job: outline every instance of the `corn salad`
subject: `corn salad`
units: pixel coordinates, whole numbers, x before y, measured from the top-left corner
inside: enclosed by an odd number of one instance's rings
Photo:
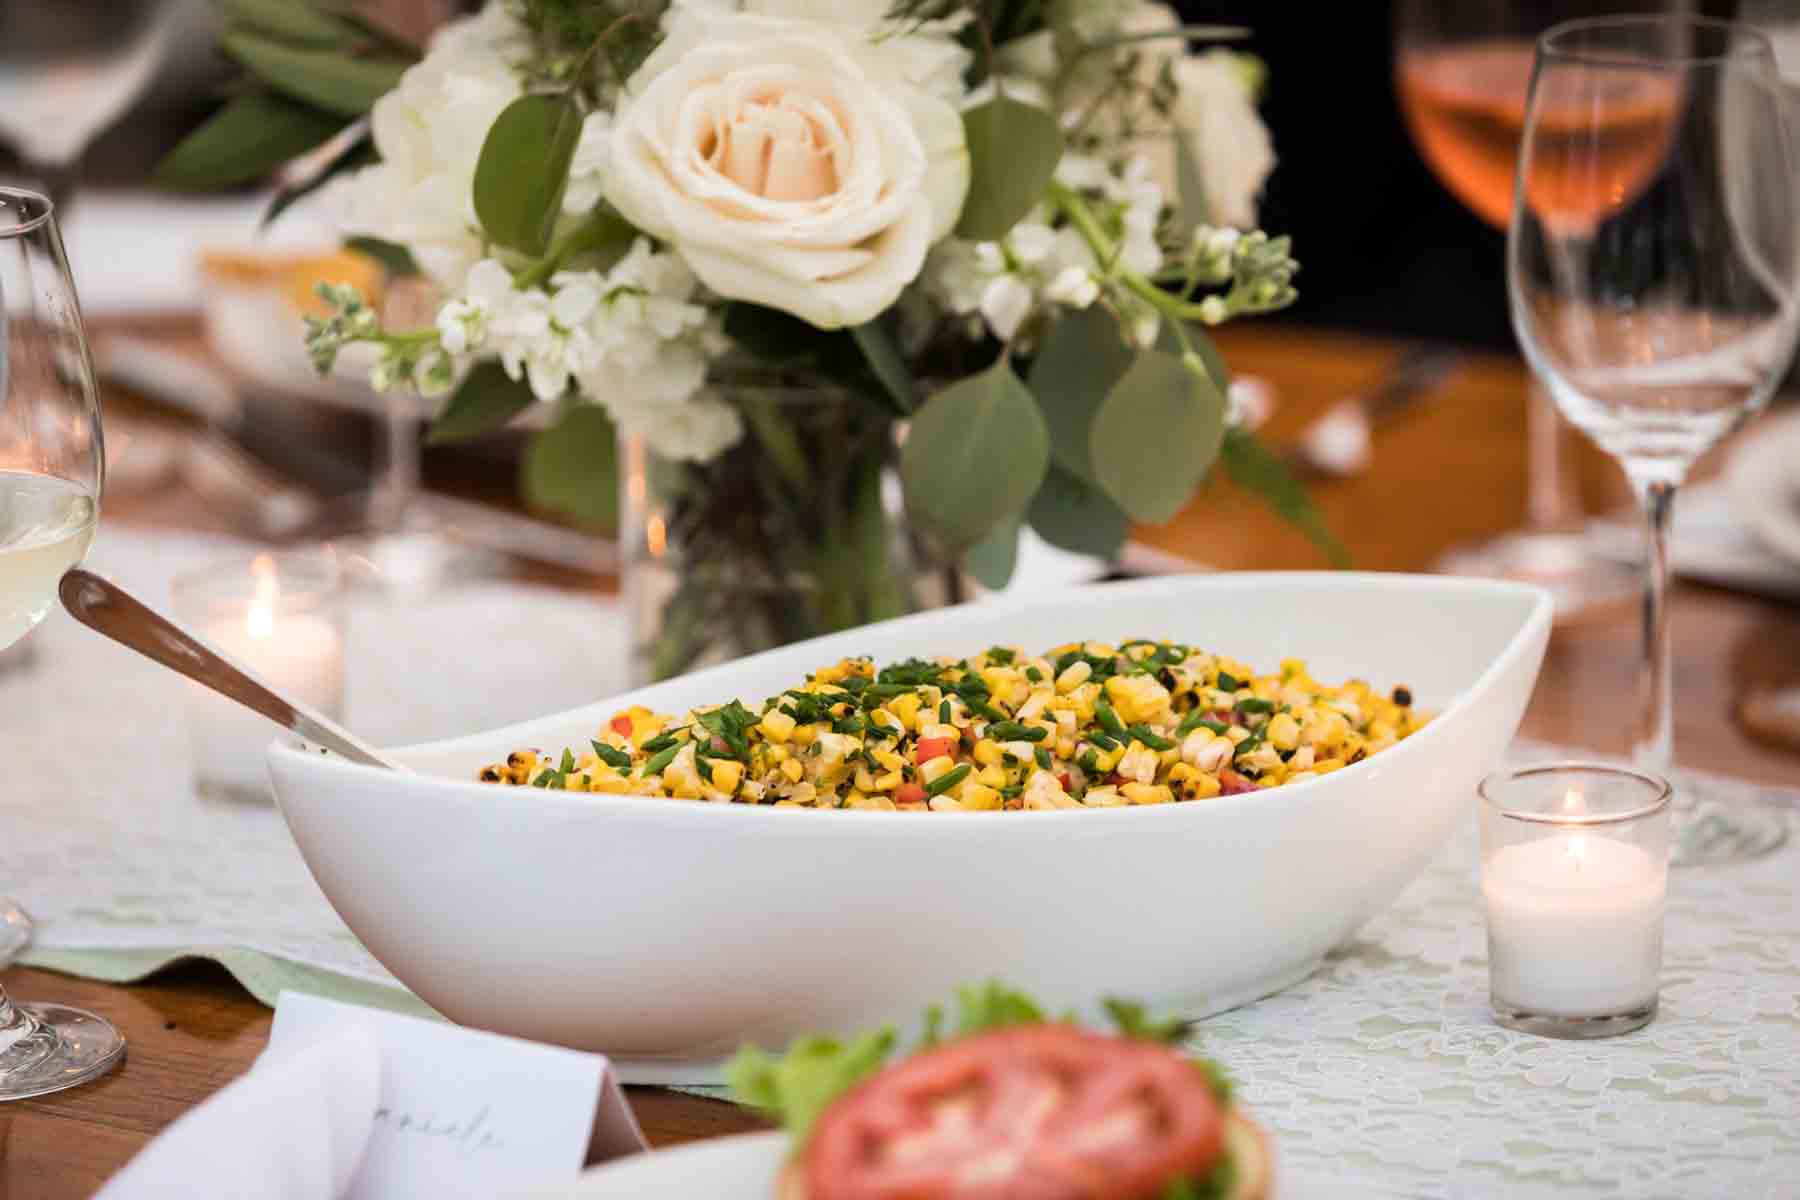
[[[1134,640],[1115,647],[1095,642],[1064,645],[1035,658],[1002,646],[968,659],[909,660],[878,669],[870,659],[847,658],[753,709],[737,701],[676,717],[636,707],[614,715],[582,753],[566,748],[556,760],[526,749],[480,771],[482,781],[579,791],[793,807],[953,812],[1117,807],[1199,800],[1295,783],[1344,768],[1395,744],[1425,724],[1405,686],[1381,696],[1362,680],[1327,687],[1312,679],[1303,660],[1285,659],[1278,673],[1258,676],[1244,663],[1182,644]]]

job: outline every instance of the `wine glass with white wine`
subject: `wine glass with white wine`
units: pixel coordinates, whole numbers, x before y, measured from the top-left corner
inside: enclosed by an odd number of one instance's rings
[[[61,575],[83,559],[94,535],[104,472],[100,415],[80,311],[51,202],[32,192],[0,187],[0,650],[12,645],[39,623],[56,601]],[[0,988],[0,1101],[44,1094],[91,1080],[113,1067],[123,1055],[124,1041],[110,1024],[91,1013],[61,1005],[12,1003]],[[0,898],[0,913],[17,912],[10,902]],[[8,922],[9,928],[28,927],[21,920]]]

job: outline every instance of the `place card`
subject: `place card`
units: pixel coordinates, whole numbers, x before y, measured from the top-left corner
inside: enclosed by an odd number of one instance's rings
[[[583,1166],[647,1149],[608,1060],[601,1056],[329,1000],[288,990],[279,997],[267,1051],[290,1050],[357,1022],[372,1030],[381,1050],[380,1095],[373,1128],[358,1171],[342,1200],[438,1200],[451,1195],[501,1195],[575,1178]]]

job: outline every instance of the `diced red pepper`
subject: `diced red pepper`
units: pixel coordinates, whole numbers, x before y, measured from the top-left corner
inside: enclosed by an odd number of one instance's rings
[[[1060,772],[1057,776],[1058,781],[1063,790],[1068,793],[1072,788],[1072,781],[1070,775],[1066,772]]]
[[[936,737],[920,739],[917,745],[916,760],[920,765],[934,758],[951,755],[956,742],[952,738]]]
[[[897,804],[917,804],[924,803],[927,799],[925,790],[923,786],[914,782],[907,782],[899,785],[895,792],[895,800]]]
[[[611,728],[622,736],[629,738],[633,732],[633,724],[631,718],[625,714],[617,714],[609,722]]]
[[[1241,794],[1257,790],[1257,785],[1246,777],[1230,768],[1220,771],[1221,795]]]

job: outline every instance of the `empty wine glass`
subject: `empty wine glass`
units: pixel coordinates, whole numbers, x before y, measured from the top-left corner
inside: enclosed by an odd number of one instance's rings
[[[50,200],[36,193],[0,187],[0,649],[10,646],[39,623],[55,602],[61,575],[84,558],[95,532],[104,468],[100,415],[79,306]],[[73,1086],[101,1075],[119,1062],[125,1044],[113,1026],[90,1012],[61,1005],[12,1003],[0,988],[0,1100],[24,1098]],[[20,940],[29,923],[8,915],[6,941]],[[0,914],[17,913],[16,905],[0,899]]]
[[[1594,18],[1556,26],[1539,39],[1519,163],[1507,256],[1512,319],[1528,359],[1564,414],[1622,465],[1648,518],[1650,551],[1643,603],[1642,722],[1634,752],[1638,764],[1667,775],[1673,759],[1673,704],[1667,598],[1667,533],[1676,492],[1696,458],[1766,402],[1784,371],[1800,328],[1800,212],[1780,85],[1769,41],[1751,26],[1703,17]],[[1688,781],[1677,785],[1676,862],[1736,861],[1781,843],[1786,826],[1775,810],[1717,804]]]

